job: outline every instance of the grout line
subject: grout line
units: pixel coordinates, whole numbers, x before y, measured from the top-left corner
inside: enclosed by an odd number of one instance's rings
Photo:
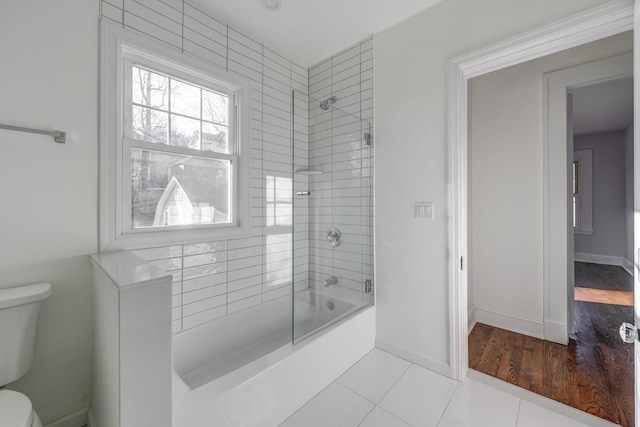
[[[377,405],[385,399],[385,398],[396,385],[400,380],[406,374],[413,364],[412,362],[409,362],[409,364],[407,367],[402,373],[396,380],[383,395],[379,400],[379,402],[375,404]],[[397,357],[398,357],[398,358],[406,361],[406,360],[399,357],[394,355],[391,355]],[[396,417],[398,415],[392,414]],[[383,351],[385,350],[382,350],[378,349],[378,350]],[[387,353],[390,354],[392,353]]]
[[[373,406],[362,419],[357,425],[358,427],[362,425],[362,424],[375,409],[376,409],[377,405],[374,404]]]
[[[435,425],[439,425],[448,409],[453,399],[461,386],[462,382],[460,380],[456,386],[455,390],[454,391],[450,397],[443,411],[438,420],[438,424]]]

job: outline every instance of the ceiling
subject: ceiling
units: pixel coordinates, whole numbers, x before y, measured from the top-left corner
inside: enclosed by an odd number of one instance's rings
[[[304,67],[309,67],[329,57],[367,37],[394,25],[440,2],[441,0],[282,0],[278,10],[273,11],[265,9],[259,0],[191,0],[195,5],[204,11],[224,20],[246,35],[261,41],[267,46]]]
[[[577,88],[573,90],[573,122],[575,135],[590,133],[617,131],[626,129],[633,122],[633,78],[616,79]]]

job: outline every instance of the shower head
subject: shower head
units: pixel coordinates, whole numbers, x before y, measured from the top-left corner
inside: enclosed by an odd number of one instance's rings
[[[337,102],[337,97],[335,96],[331,96],[325,100],[320,102],[320,108],[324,110],[328,110],[330,106]]]

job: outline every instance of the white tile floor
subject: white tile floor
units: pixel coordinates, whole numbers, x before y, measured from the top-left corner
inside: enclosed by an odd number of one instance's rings
[[[472,371],[466,380],[457,382],[378,349],[374,349],[356,364],[284,422],[282,427],[436,427],[551,427],[614,426],[612,424],[516,387]]]

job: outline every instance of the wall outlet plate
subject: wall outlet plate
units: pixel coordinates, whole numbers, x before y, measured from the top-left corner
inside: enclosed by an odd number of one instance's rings
[[[434,202],[415,202],[415,218],[420,219],[429,219],[434,220]]]

